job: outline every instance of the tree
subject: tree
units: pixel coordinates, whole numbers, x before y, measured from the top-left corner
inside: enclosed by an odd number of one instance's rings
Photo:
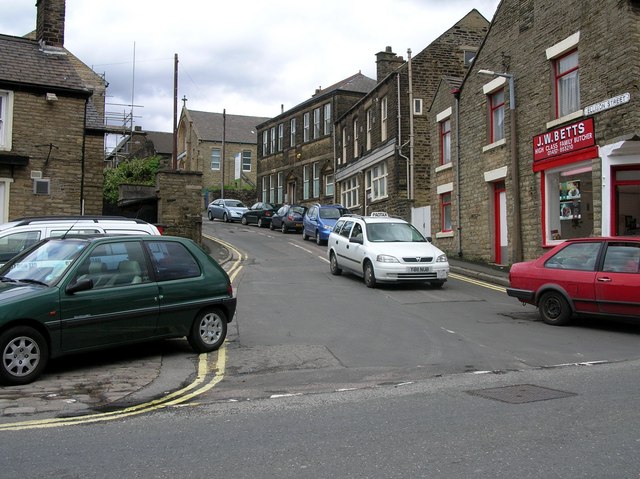
[[[143,159],[136,158],[121,162],[116,168],[105,169],[104,174],[104,185],[103,192],[104,202],[108,204],[116,204],[118,200],[118,189],[121,184],[132,184],[150,186],[155,185],[156,177],[160,163],[160,157],[154,156]]]

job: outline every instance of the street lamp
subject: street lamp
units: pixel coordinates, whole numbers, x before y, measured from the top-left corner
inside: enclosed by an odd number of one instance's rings
[[[519,165],[517,147],[516,122],[516,117],[515,82],[514,75],[509,73],[497,72],[491,70],[481,69],[476,72],[481,75],[496,76],[506,78],[509,83],[509,99],[510,119],[511,139],[510,143],[512,175],[513,179],[513,202],[514,206],[513,225],[515,234],[513,239],[514,253],[513,262],[522,261],[523,257],[522,239],[521,232],[521,210]]]

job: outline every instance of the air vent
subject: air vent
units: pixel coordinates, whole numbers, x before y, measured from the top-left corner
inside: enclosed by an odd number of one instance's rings
[[[30,174],[31,179],[41,179],[42,177],[42,171],[32,170]]]
[[[50,179],[34,179],[33,188],[33,193],[37,195],[50,195]]]

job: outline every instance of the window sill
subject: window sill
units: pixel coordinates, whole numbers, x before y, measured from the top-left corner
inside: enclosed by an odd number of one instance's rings
[[[584,115],[582,110],[580,110],[552,121],[546,123],[546,128],[549,129],[553,128],[561,124],[574,120],[578,118],[582,118]]]
[[[450,238],[454,237],[454,232],[452,231],[447,231],[443,232],[437,232],[435,237],[437,238],[435,239],[446,238]]]
[[[452,164],[450,161],[449,163],[443,164],[435,168],[435,172],[438,173],[452,168]]]
[[[506,145],[506,139],[502,139],[497,141],[491,144],[484,146],[482,150],[483,152],[484,153],[488,151],[492,150],[501,146]]]

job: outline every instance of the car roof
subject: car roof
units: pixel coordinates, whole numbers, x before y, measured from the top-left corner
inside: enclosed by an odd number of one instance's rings
[[[359,219],[367,223],[409,223],[403,219],[398,217],[386,216],[374,216],[352,215],[344,215],[339,218],[347,220],[352,219]]]

